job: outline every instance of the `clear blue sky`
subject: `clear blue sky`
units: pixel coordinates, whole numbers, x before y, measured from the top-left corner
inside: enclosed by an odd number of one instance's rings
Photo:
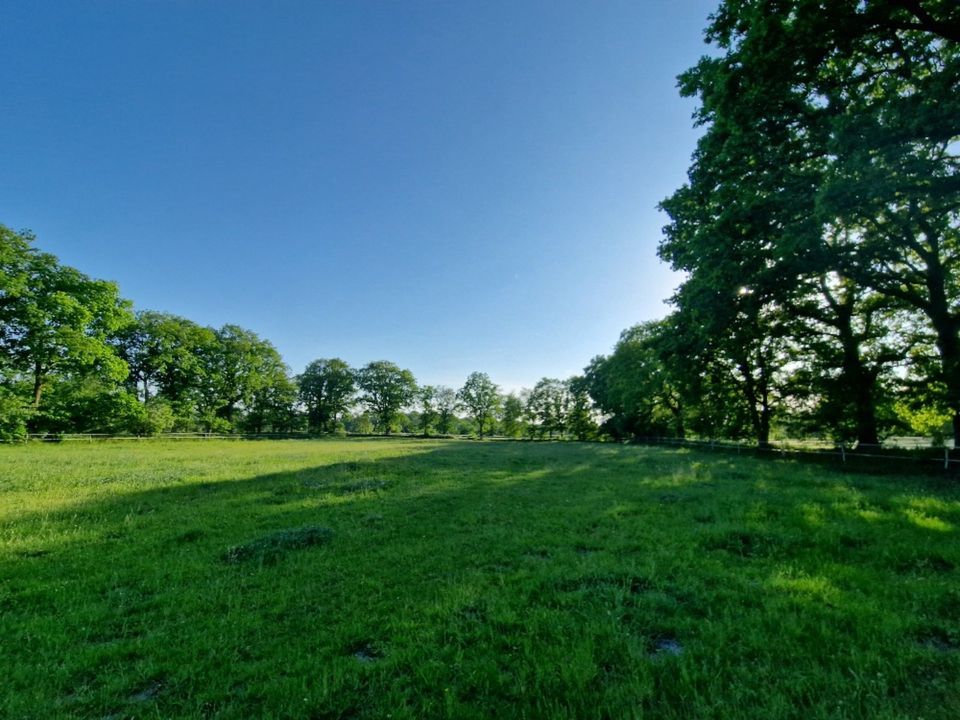
[[[419,381],[459,386],[470,371],[483,370],[507,389],[576,373],[596,354],[609,352],[622,328],[660,315],[677,280],[654,254],[665,219],[654,206],[682,183],[697,136],[690,119],[694,104],[677,96],[675,76],[707,52],[701,33],[716,0],[357,2],[78,1],[8,3],[0,5],[0,223],[37,233],[39,246],[92,276],[114,280],[138,309],[166,310],[208,325],[239,323],[273,342],[296,373],[313,358],[339,356],[355,365],[386,358],[413,370]]]

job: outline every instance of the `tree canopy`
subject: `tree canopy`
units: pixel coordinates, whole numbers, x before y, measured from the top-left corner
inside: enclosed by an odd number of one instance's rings
[[[365,405],[374,417],[377,429],[384,434],[389,434],[400,410],[414,401],[417,387],[415,379],[411,371],[400,367],[388,361],[373,361],[356,372],[356,382],[361,391],[360,401]]]
[[[495,414],[502,404],[499,388],[489,377],[486,373],[474,372],[469,375],[464,384],[457,394],[457,399],[465,407],[476,424],[479,436],[482,440],[486,429],[492,422]]]

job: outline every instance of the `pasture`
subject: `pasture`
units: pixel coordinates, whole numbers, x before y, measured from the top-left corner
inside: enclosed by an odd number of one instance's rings
[[[595,444],[352,439],[315,441],[99,443],[0,447],[0,717],[13,718],[927,718],[960,718],[960,486],[945,479],[851,474],[806,464],[682,450]]]

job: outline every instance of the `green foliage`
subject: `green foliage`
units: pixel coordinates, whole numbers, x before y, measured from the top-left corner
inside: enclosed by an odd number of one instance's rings
[[[113,283],[92,279],[72,268],[61,265],[53,255],[32,248],[33,236],[26,233],[16,233],[0,225],[0,331],[0,353],[3,357],[2,371],[30,380],[33,409],[40,411],[43,393],[55,373],[95,373],[116,381],[123,381],[129,370],[107,341],[110,335],[132,321],[128,303],[120,299],[117,288]]]
[[[932,438],[935,444],[941,444],[952,431],[952,415],[948,412],[928,407],[915,409],[905,402],[898,402],[895,407],[898,416],[908,427],[913,434]]]
[[[457,400],[468,412],[475,422],[479,436],[482,440],[486,428],[492,426],[495,416],[502,403],[502,398],[497,385],[493,383],[486,373],[478,372],[473,372],[467,378],[464,385],[457,393]]]
[[[24,401],[20,395],[0,385],[0,442],[12,442],[24,440],[27,434],[27,427],[33,409]]]
[[[587,390],[601,412],[608,416],[603,424],[609,433],[619,439],[632,437],[673,436],[683,437],[685,431],[684,404],[680,391],[685,385],[678,373],[678,368],[689,367],[690,356],[682,363],[671,362],[670,356],[675,328],[666,322],[651,322],[635,326],[623,332],[612,354],[608,357],[598,357],[593,360],[577,383],[578,390]]]
[[[571,401],[566,421],[567,429],[574,438],[581,441],[593,439],[597,436],[598,426],[593,416],[591,400],[589,394],[589,385],[585,377],[577,376],[567,380]]]
[[[261,339],[253,332],[234,325],[225,325],[214,333],[214,341],[200,350],[200,358],[203,369],[202,382],[198,397],[198,409],[203,422],[210,431],[216,428],[232,430],[239,409],[250,406],[257,393],[269,395],[272,387],[275,400],[278,393],[293,402],[292,386],[287,380],[287,369],[279,354],[270,342]]]
[[[458,404],[456,392],[451,388],[443,386],[437,386],[434,393],[437,415],[437,429],[442,434],[448,434],[453,432],[455,423],[457,419],[456,415],[456,411]]]
[[[328,431],[349,408],[352,404],[355,392],[355,373],[346,362],[338,358],[320,359],[311,362],[297,379],[299,390],[299,397],[306,407],[309,427],[310,431]]]
[[[418,420],[419,429],[425,437],[429,436],[431,430],[435,425],[439,417],[437,393],[439,388],[428,385],[420,387],[417,394],[417,400],[420,410]]]
[[[569,387],[565,382],[557,379],[543,378],[533,387],[526,400],[526,413],[529,420],[529,429],[539,437],[548,436],[552,438],[556,432],[561,438],[567,426],[568,416],[572,399]]]
[[[34,422],[44,432],[63,433],[127,434],[139,432],[148,423],[148,414],[137,398],[122,386],[96,376],[84,376],[60,378],[51,384],[45,401]]]
[[[525,430],[524,417],[524,403],[522,399],[512,392],[503,397],[503,399],[500,422],[501,422],[501,432],[507,437],[514,438],[522,436]]]
[[[245,412],[240,424],[247,432],[258,433],[270,432],[285,433],[301,429],[300,417],[294,408],[298,398],[298,386],[289,376],[286,366],[282,364],[271,363],[268,370],[262,374],[257,386],[245,408]]]
[[[206,370],[203,357],[216,342],[216,335],[211,328],[202,327],[191,321],[171,314],[152,311],[140,311],[133,322],[114,333],[111,343],[130,369],[129,382],[132,388],[147,403],[154,392],[172,403],[193,403],[197,399]]]
[[[712,17],[706,36],[719,50],[680,76],[682,94],[700,98],[697,122],[705,127],[685,185],[661,204],[670,217],[660,255],[689,275],[674,299],[683,325],[692,331],[700,376],[732,377],[754,436],[763,444],[776,417],[803,408],[837,435],[854,435],[862,442],[876,442],[891,390],[891,365],[908,355],[910,338],[898,332],[899,325],[924,323],[934,339],[939,362],[925,367],[924,385],[944,389],[939,403],[951,409],[960,433],[960,207],[956,152],[960,138],[960,56],[955,15],[946,3],[855,2],[811,3],[801,1],[727,0]],[[799,366],[807,373],[790,377]]]
[[[165,401],[156,399],[144,405],[144,416],[139,425],[134,427],[132,431],[138,434],[153,435],[173,431],[176,425],[176,414],[171,404]]]
[[[399,410],[413,402],[416,396],[417,385],[412,372],[387,361],[373,361],[356,372],[356,383],[361,391],[360,401],[365,405],[372,415],[377,429],[384,434],[389,434],[394,428]]]

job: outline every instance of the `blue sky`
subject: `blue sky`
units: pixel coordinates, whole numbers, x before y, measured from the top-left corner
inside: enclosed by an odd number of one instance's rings
[[[209,325],[239,324],[274,342],[295,373],[314,358],[340,356],[355,365],[386,358],[413,370],[420,382],[459,385],[470,371],[482,370],[508,389],[577,373],[596,354],[608,352],[622,328],[661,315],[677,279],[655,256],[664,218],[654,206],[682,183],[697,136],[690,119],[695,104],[678,96],[675,76],[706,52],[701,33],[716,0],[557,2],[181,2],[70,2],[6,3],[0,7],[0,223],[36,232],[39,246],[92,276],[114,280],[139,309],[166,310]]]

